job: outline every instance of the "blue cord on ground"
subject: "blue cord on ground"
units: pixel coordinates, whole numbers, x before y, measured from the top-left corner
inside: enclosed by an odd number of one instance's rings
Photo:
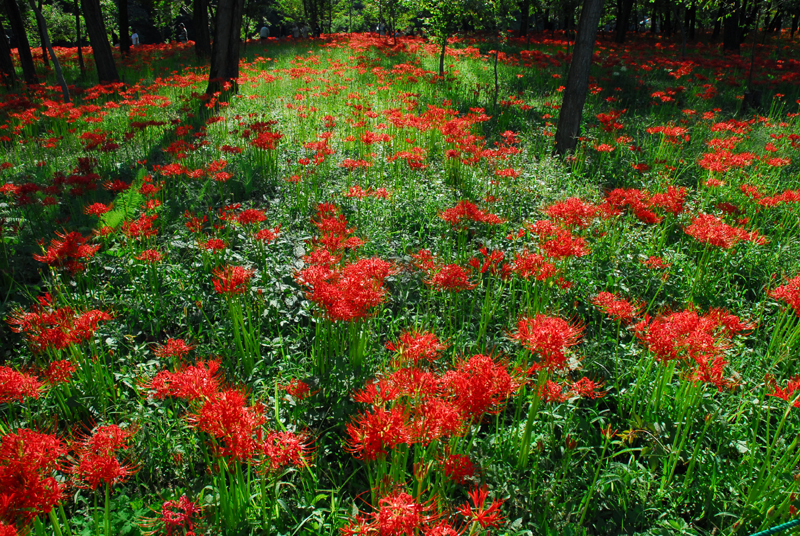
[[[800,525],[800,519],[795,519],[790,521],[776,526],[769,529],[752,534],[751,536],[769,536]]]

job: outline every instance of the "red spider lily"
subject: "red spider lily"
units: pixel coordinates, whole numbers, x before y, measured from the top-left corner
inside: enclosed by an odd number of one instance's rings
[[[575,197],[571,197],[561,202],[556,203],[544,209],[545,214],[553,220],[569,227],[575,227],[584,228],[588,227],[600,212],[597,206],[591,203]]]
[[[664,270],[668,269],[671,265],[671,263],[667,263],[663,258],[656,256],[651,256],[647,259],[642,261],[644,265],[651,269],[655,269]]]
[[[157,345],[153,350],[154,355],[162,359],[170,357],[175,358],[184,358],[190,351],[194,349],[194,346],[186,344],[186,342],[182,339],[178,339],[168,338],[163,345]]]
[[[383,407],[385,403],[395,400],[401,395],[401,390],[395,383],[384,379],[370,381],[360,390],[356,391],[351,395],[354,401],[371,405],[375,407]]]
[[[66,455],[67,449],[63,441],[54,435],[46,434],[27,429],[20,429],[15,433],[9,433],[3,436],[0,446],[0,493],[3,521],[24,527],[40,514],[46,514],[61,501],[65,493],[65,485],[56,480],[54,473],[62,469],[60,458]]]
[[[137,220],[123,222],[122,227],[122,231],[125,236],[129,238],[139,240],[153,237],[158,233],[158,229],[153,227],[153,224],[158,217],[158,214],[147,215],[142,213]]]
[[[102,482],[109,486],[123,482],[138,470],[135,466],[123,464],[116,458],[117,451],[129,448],[128,442],[135,433],[135,429],[123,429],[113,424],[98,427],[91,436],[81,441],[77,449],[78,461],[68,470],[79,483],[77,486],[95,490]]]
[[[613,190],[609,193],[603,207],[599,207],[608,215],[620,214],[623,208],[629,207],[637,218],[644,223],[651,224],[655,224],[660,223],[661,219],[650,209],[654,204],[651,196],[649,192],[636,189],[626,189],[618,188]],[[660,202],[665,203],[668,198],[664,198]]]
[[[687,191],[685,187],[676,188],[672,186],[669,186],[666,192],[653,194],[649,201],[651,206],[657,206],[669,213],[675,215],[679,215],[684,211],[684,207],[687,195]]]
[[[470,271],[456,264],[450,264],[441,266],[435,267],[431,276],[423,281],[436,290],[445,291],[460,292],[464,290],[473,290],[477,285],[469,282]]]
[[[222,384],[222,380],[218,373],[221,363],[220,359],[204,362],[199,360],[195,365],[187,366],[181,366],[176,372],[161,371],[151,380],[145,383],[144,387],[153,391],[153,397],[161,399],[168,397],[180,398],[189,401],[200,399],[208,399],[218,392]]]
[[[84,207],[84,214],[96,216],[100,217],[102,215],[110,211],[112,207],[99,202],[88,206]]]
[[[411,432],[408,422],[408,417],[404,409],[397,407],[387,410],[378,406],[370,412],[359,414],[346,427],[349,437],[346,448],[358,458],[369,461],[385,457],[388,453],[388,449],[411,441]]]
[[[468,456],[459,454],[449,454],[439,462],[446,477],[451,480],[460,484],[464,484],[467,479],[475,474],[475,467]]]
[[[510,338],[517,340],[531,353],[540,357],[542,361],[535,366],[550,370],[563,369],[567,367],[566,351],[569,347],[577,345],[580,341],[584,327],[578,324],[572,324],[560,318],[537,313],[534,317],[523,317],[518,321],[517,330]]]
[[[412,266],[420,270],[429,272],[434,270],[438,264],[436,261],[434,256],[430,250],[420,249],[418,252],[411,255],[412,259]]]
[[[302,400],[312,395],[312,393],[308,384],[302,381],[293,378],[289,384],[279,386],[285,390],[287,394],[298,400]]]
[[[504,252],[497,250],[490,252],[483,246],[479,251],[484,258],[482,263],[479,257],[472,258],[469,262],[470,266],[478,272],[482,274],[489,273],[495,276],[499,271],[502,278],[507,279],[511,271],[511,267],[507,263],[501,264],[505,256]]]
[[[38,261],[56,267],[64,267],[75,273],[83,271],[85,265],[79,260],[90,259],[100,249],[100,245],[85,245],[90,237],[83,237],[79,232],[72,232],[67,234],[55,233],[64,240],[52,239],[50,247],[46,249],[44,255],[33,254],[33,258]]]
[[[202,249],[209,252],[214,253],[218,253],[225,250],[227,248],[227,244],[223,240],[215,238],[211,238],[204,242],[198,242],[198,246]]]
[[[796,276],[788,281],[785,285],[779,286],[772,290],[769,294],[770,297],[777,300],[786,302],[794,311],[797,316],[800,317],[800,276]]]
[[[17,529],[12,525],[8,525],[0,521],[0,536],[19,536]]]
[[[666,362],[675,360],[695,366],[690,375],[694,381],[702,381],[712,383],[720,389],[731,386],[733,382],[722,377],[722,371],[725,365],[724,354],[730,346],[729,338],[753,328],[751,325],[742,322],[738,317],[720,309],[714,309],[702,316],[695,311],[687,310],[659,316],[651,320],[646,318],[636,326],[637,337],[659,361]]]
[[[364,244],[364,241],[352,235],[355,233],[355,228],[347,228],[348,221],[341,213],[339,207],[326,203],[318,205],[316,219],[312,219],[312,223],[317,227],[321,234],[320,238],[315,238],[315,242],[320,244],[333,254],[345,249],[356,249]]]
[[[579,257],[588,255],[590,252],[585,240],[581,237],[572,235],[568,230],[559,227],[549,220],[542,220],[526,226],[530,231],[539,237],[539,248],[549,257],[555,259],[564,259],[570,257]]]
[[[50,363],[44,374],[45,377],[52,386],[60,383],[68,383],[76,370],[74,364],[68,360],[58,360]]]
[[[602,386],[602,382],[596,382],[586,377],[582,377],[581,379],[571,384],[570,389],[573,394],[583,398],[594,399],[604,397],[607,392],[599,390]]]
[[[267,219],[266,215],[263,211],[256,209],[246,209],[233,219],[242,225],[250,225],[261,222],[265,221]]]
[[[0,403],[16,401],[22,401],[27,398],[31,398],[38,399],[40,392],[44,387],[40,380],[34,376],[23,372],[17,371],[9,367],[0,366]]]
[[[642,304],[635,304],[623,299],[619,299],[619,295],[604,291],[598,294],[592,301],[593,305],[608,315],[608,317],[614,320],[628,322],[640,314],[643,307]]]
[[[163,523],[167,536],[189,534],[193,534],[198,521],[196,518],[200,517],[202,510],[199,504],[192,502],[184,494],[176,501],[165,501],[162,506],[161,515],[157,522]]]
[[[778,386],[775,380],[772,376],[767,376],[765,380],[772,388],[772,392],[767,394],[767,396],[775,397],[790,403],[796,408],[800,408],[800,397],[796,394],[800,389],[800,375],[797,375],[789,380],[785,389]]]
[[[307,294],[309,299],[321,307],[326,316],[332,320],[351,321],[364,318],[370,314],[371,310],[384,302],[387,293],[383,283],[387,277],[396,273],[398,269],[391,263],[375,257],[364,259],[360,259],[339,269],[313,265],[299,272],[295,277],[299,282],[311,289]]]
[[[566,401],[570,398],[570,390],[564,390],[564,386],[552,380],[548,380],[541,388],[538,394],[541,401],[545,403],[562,403]]]
[[[767,240],[756,231],[748,231],[742,228],[730,226],[719,218],[713,215],[701,214],[693,219],[691,224],[685,230],[686,233],[702,243],[726,249],[730,249],[741,241],[752,242],[758,245],[766,244]]]
[[[188,416],[189,423],[223,443],[217,446],[221,455],[229,458],[235,462],[241,462],[252,458],[258,454],[263,440],[263,431],[261,427],[266,421],[263,405],[259,404],[252,406],[247,405],[246,394],[233,389],[229,389],[212,394],[197,411]]]
[[[159,262],[163,259],[163,255],[158,250],[148,249],[133,258],[137,260],[144,262],[148,264],[155,264]]]
[[[436,513],[431,513],[433,506],[432,500],[426,503],[420,503],[408,493],[399,492],[378,499],[378,509],[371,515],[374,527],[381,536],[414,536],[427,524],[439,518]]]
[[[447,345],[441,343],[438,338],[434,333],[413,331],[405,331],[400,334],[397,341],[393,342],[387,342],[385,346],[388,350],[397,353],[402,360],[408,360],[415,364],[422,360],[429,361],[433,361],[437,359],[442,351],[447,348]]]
[[[213,284],[217,293],[226,295],[230,297],[239,294],[244,294],[247,290],[247,285],[255,273],[255,270],[250,270],[240,266],[234,266],[228,265],[223,268],[217,268],[213,270],[214,279]]]
[[[469,418],[478,420],[485,413],[495,414],[502,409],[502,404],[519,389],[521,383],[509,373],[503,363],[494,360],[491,356],[478,354],[459,362],[454,370],[448,371],[442,378],[442,384],[453,399],[456,406]]]
[[[663,139],[669,143],[676,144],[682,141],[689,142],[691,137],[687,135],[688,130],[684,127],[670,126],[658,126],[646,128],[648,134],[662,133]]]
[[[425,398],[411,409],[413,413],[411,424],[411,432],[412,442],[420,444],[427,447],[434,441],[455,437],[463,437],[468,428],[469,422],[458,401],[452,399],[448,400],[430,396]],[[442,394],[447,396],[446,392]]]
[[[184,218],[187,220],[185,226],[192,232],[196,234],[201,233],[204,225],[208,222],[208,216],[203,216],[202,220],[197,218],[196,216],[186,211],[184,214]]]
[[[41,352],[51,349],[59,350],[67,347],[72,344],[78,344],[90,338],[97,329],[100,322],[111,320],[112,316],[108,313],[98,310],[87,311],[78,315],[70,307],[54,308],[50,294],[48,293],[38,299],[38,304],[33,306],[30,312],[26,312],[20,309],[14,312],[7,321],[11,327],[12,331],[25,334],[28,341],[36,352]]]
[[[436,373],[415,367],[401,368],[391,373],[388,380],[392,388],[397,390],[397,396],[402,396],[411,398],[415,403],[421,399],[439,395],[443,389],[440,383],[440,378]]]
[[[310,459],[313,451],[308,434],[285,431],[273,432],[268,435],[262,446],[262,450],[267,459],[263,465],[267,471],[275,472],[287,467],[305,468],[310,466]]]
[[[483,223],[491,225],[496,225],[507,221],[493,214],[478,209],[476,205],[468,201],[461,201],[454,207],[446,210],[438,214],[440,218],[454,226],[462,225],[467,221],[472,221],[478,223]]]
[[[488,488],[484,486],[481,488],[476,488],[468,493],[472,504],[466,503],[456,510],[471,522],[476,522],[483,528],[498,528],[505,522],[505,518],[500,509],[504,500],[499,500],[493,501],[487,508],[486,503],[488,496]]]
[[[756,154],[748,153],[741,153],[733,154],[730,150],[722,149],[718,149],[713,152],[704,154],[698,162],[699,166],[710,171],[720,173],[724,173],[728,171],[732,168],[742,168],[750,166],[757,158]]]
[[[528,281],[532,277],[539,281],[545,281],[553,277],[557,274],[557,269],[555,265],[547,261],[544,256],[537,254],[532,254],[526,249],[516,254],[511,268],[514,274]]]
[[[272,229],[262,229],[253,235],[255,239],[261,242],[269,243],[275,241],[279,235],[281,226],[279,225]]]

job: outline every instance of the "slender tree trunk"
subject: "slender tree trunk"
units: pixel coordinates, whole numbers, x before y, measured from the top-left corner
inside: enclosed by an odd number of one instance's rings
[[[792,17],[792,20],[790,34],[790,39],[794,40],[793,39],[798,27],[798,20],[800,17],[800,12],[795,12]]]
[[[574,150],[577,144],[583,109],[588,91],[589,78],[594,46],[603,5],[603,0],[584,0],[577,31],[576,39],[560,113],[555,139],[555,149],[561,155]]]
[[[46,30],[43,26],[39,18],[37,16],[36,20],[37,24],[37,29],[39,34],[42,52],[42,60],[45,67],[49,67],[48,55],[48,51],[45,45],[45,37],[44,35]],[[40,13],[42,8],[42,0],[38,0],[38,8]]]
[[[688,39],[694,40],[695,36],[697,13],[697,7],[695,3],[692,3],[690,8],[687,12],[687,20],[685,26],[687,27],[688,35]]]
[[[5,38],[6,32],[1,22],[0,24],[0,71],[2,71],[2,76],[4,85],[10,88],[16,85],[16,75],[14,65],[12,60],[10,46]]]
[[[520,38],[528,35],[529,20],[529,16],[531,0],[520,0],[519,5],[520,12],[519,23],[520,26],[518,34]]]
[[[207,7],[207,0],[193,0],[193,23],[195,35],[195,53],[200,58],[209,58],[211,54],[211,48],[208,22],[209,22]]]
[[[716,41],[719,37],[721,31],[722,23],[722,19],[725,13],[724,9],[721,7],[716,11],[716,16],[714,20],[714,27],[712,35],[712,41]]]
[[[53,50],[50,40],[46,22],[40,11],[35,4],[33,0],[29,0],[30,7],[33,10],[42,33],[42,40],[43,38],[42,48],[48,50],[52,59],[56,76],[62,91],[63,98],[65,103],[70,102],[70,96],[68,88],[61,69],[60,63]]]
[[[81,73],[85,73],[85,67],[82,50],[82,39],[81,34],[80,15],[80,11],[79,0],[74,0],[74,5],[76,24],[76,33],[77,53],[79,66]]]
[[[499,89],[498,74],[497,70],[499,51],[499,42],[496,51],[495,49],[493,72],[494,70],[494,84],[493,105],[493,109],[496,108],[498,99]]]
[[[38,81],[25,27],[16,0],[5,0],[5,5],[12,31],[17,39],[17,46],[23,73],[24,79],[27,84],[37,84]]]
[[[114,82],[118,81],[119,77],[113,56],[111,47],[108,40],[101,10],[98,0],[81,0],[81,2],[90,42],[99,80],[101,83]]]
[[[129,28],[128,4],[128,0],[119,0],[118,5],[118,21],[120,36],[120,52],[123,54],[128,54],[131,46]]]
[[[232,84],[231,89],[234,93],[238,89],[236,81],[239,76],[239,55],[240,35],[244,6],[244,0],[220,0],[216,10],[215,33],[212,48],[209,76],[209,82],[206,93],[210,95],[224,89],[223,84],[228,83]]]
[[[618,0],[617,5],[617,21],[615,41],[620,44],[625,42],[627,30],[629,25],[630,15],[633,5],[633,0]]]
[[[740,10],[739,1],[735,0],[732,4],[729,5],[723,23],[723,50],[731,52],[739,53],[741,41],[740,20]]]
[[[439,76],[443,78],[444,72],[444,62],[446,47],[447,39],[445,36],[442,41],[439,62]]]

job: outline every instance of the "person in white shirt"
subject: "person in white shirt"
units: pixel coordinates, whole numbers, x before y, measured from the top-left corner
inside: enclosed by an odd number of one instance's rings
[[[135,29],[132,30],[131,41],[131,45],[134,46],[138,46],[140,45],[140,41],[139,36]]]

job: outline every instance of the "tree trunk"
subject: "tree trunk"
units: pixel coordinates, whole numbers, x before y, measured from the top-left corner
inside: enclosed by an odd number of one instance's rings
[[[518,5],[520,10],[519,25],[520,25],[518,34],[520,38],[528,35],[529,17],[530,8],[531,0],[520,0]]]
[[[37,29],[39,34],[42,53],[42,60],[45,67],[49,67],[48,55],[48,51],[45,45],[45,35],[46,29],[42,26],[42,22],[37,16],[36,20],[37,24]],[[42,7],[42,1],[38,0],[38,8],[41,13]]]
[[[720,8],[718,8],[714,22],[714,27],[712,35],[712,41],[716,41],[719,37],[721,29],[722,21],[724,14],[724,10],[721,6]]]
[[[234,93],[238,89],[236,81],[239,76],[239,55],[240,35],[244,6],[244,0],[220,0],[216,10],[215,33],[212,48],[209,76],[209,82],[206,93],[210,95],[223,89],[223,85],[226,81],[232,84],[231,89]]]
[[[195,36],[195,53],[200,58],[209,58],[211,54],[211,48],[208,21],[207,0],[193,0],[193,23]]]
[[[130,38],[129,27],[128,4],[128,0],[119,0],[118,5],[118,23],[120,35],[120,52],[124,55],[129,54],[131,45]]]
[[[692,3],[689,9],[686,13],[686,19],[685,26],[688,32],[688,39],[695,40],[695,34],[697,14],[697,7],[695,3]]]
[[[575,149],[577,143],[583,108],[588,91],[589,78],[594,46],[599,22],[602,12],[603,0],[584,0],[577,31],[577,34],[563,98],[555,139],[555,150],[562,155]]]
[[[37,84],[38,81],[25,27],[18,7],[15,0],[5,0],[5,5],[11,28],[17,40],[17,47],[23,72],[24,79],[27,84]]]
[[[447,38],[443,36],[443,40],[441,45],[441,49],[439,61],[439,76],[443,78],[444,72],[444,61],[446,48]]]
[[[77,53],[79,66],[81,73],[85,73],[85,67],[82,50],[82,42],[80,22],[80,13],[79,0],[74,0],[74,4],[76,24],[76,33]]]
[[[793,39],[798,27],[798,19],[800,18],[800,14],[799,12],[795,12],[792,17],[792,20],[790,34],[790,39],[794,40]]]
[[[662,35],[668,38],[672,36],[672,28],[671,9],[668,4],[665,9],[663,14],[664,22],[662,30]]]
[[[42,46],[43,50],[46,48],[49,52],[52,59],[56,76],[62,91],[63,98],[65,103],[70,103],[70,96],[68,88],[62,72],[59,60],[56,56],[51,44],[47,27],[46,22],[40,11],[34,3],[34,0],[29,0],[29,3],[36,17],[38,26],[41,30],[43,39]]]
[[[1,22],[0,25],[0,71],[2,71],[2,76],[4,85],[10,88],[16,85],[16,75],[14,65],[11,56],[11,51],[8,43],[5,38],[6,32]]]
[[[740,22],[740,9],[738,0],[736,0],[728,6],[723,23],[723,51],[739,53],[741,41]]]
[[[620,44],[624,43],[629,23],[631,10],[633,6],[633,0],[618,0],[617,5],[617,21],[615,41]]]
[[[82,7],[95,63],[100,83],[117,82],[119,79],[118,74],[110,46],[108,40],[101,10],[98,0],[81,0]]]

